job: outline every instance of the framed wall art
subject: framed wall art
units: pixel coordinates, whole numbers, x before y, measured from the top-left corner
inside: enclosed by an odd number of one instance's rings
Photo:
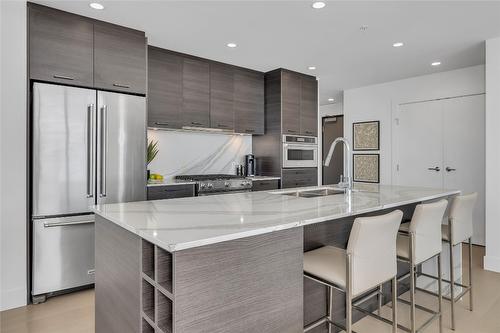
[[[353,150],[357,151],[380,150],[380,121],[368,121],[366,122],[359,122],[353,123]]]
[[[380,182],[380,154],[353,154],[353,181],[357,182],[376,183]]]

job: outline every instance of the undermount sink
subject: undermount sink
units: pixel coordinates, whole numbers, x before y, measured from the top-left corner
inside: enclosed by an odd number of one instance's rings
[[[309,198],[325,196],[341,194],[344,194],[345,192],[346,191],[342,190],[327,188],[328,189],[323,189],[307,190],[297,191],[293,192],[283,193],[283,195],[286,195],[298,197]]]

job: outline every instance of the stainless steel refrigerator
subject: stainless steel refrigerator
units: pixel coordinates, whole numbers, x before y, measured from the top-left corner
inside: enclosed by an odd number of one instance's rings
[[[32,267],[32,296],[40,302],[48,294],[94,283],[94,217],[89,207],[96,204],[146,200],[146,106],[144,97],[50,84],[34,83],[32,91]]]

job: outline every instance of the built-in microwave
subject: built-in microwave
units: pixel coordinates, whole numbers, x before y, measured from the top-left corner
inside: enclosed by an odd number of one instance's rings
[[[312,167],[318,167],[318,152],[317,137],[289,135],[283,135],[283,139],[282,143],[283,149],[283,168]]]

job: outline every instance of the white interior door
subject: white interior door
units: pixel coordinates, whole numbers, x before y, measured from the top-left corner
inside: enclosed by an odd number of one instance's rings
[[[459,97],[442,101],[443,105],[444,133],[443,167],[444,187],[460,189],[463,193],[478,192],[478,200],[474,214],[474,230],[473,243],[481,245],[485,244],[485,129],[485,100],[484,95],[474,95],[476,96]]]
[[[423,102],[399,105],[394,115],[393,138],[392,137],[393,149],[393,184],[398,185],[418,186],[427,187],[442,188],[443,184],[443,133],[442,128],[443,106],[440,101],[429,101]]]

